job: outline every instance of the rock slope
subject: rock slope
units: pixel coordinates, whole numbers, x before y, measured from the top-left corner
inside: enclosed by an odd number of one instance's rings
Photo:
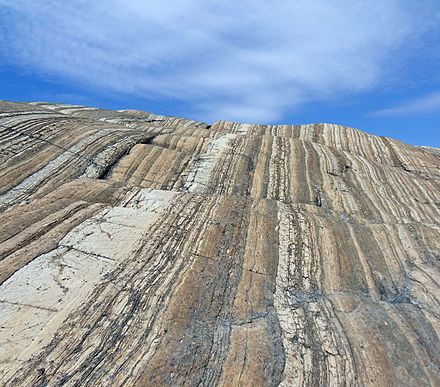
[[[220,121],[212,125],[137,111],[109,111],[73,105],[0,102],[0,384],[10,386],[73,385],[164,385],[283,386],[350,385],[440,385],[440,153],[438,149],[415,147],[338,125],[257,126]]]

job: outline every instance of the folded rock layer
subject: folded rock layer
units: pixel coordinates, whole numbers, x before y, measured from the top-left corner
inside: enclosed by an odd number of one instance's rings
[[[356,385],[387,386],[440,385],[440,242],[440,150],[412,146],[345,127],[327,124],[283,126],[248,125],[221,121],[212,125],[137,111],[110,111],[73,105],[0,102],[0,384],[7,386],[66,385],[122,385],[325,386]]]

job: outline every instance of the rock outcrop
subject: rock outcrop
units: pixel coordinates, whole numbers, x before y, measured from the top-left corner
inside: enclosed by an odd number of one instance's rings
[[[372,385],[440,385],[440,150],[413,146],[337,125],[259,126],[220,121],[211,126],[204,123],[134,111],[109,111],[73,105],[0,102],[0,384],[10,386],[59,385],[236,385],[241,386],[292,385]]]

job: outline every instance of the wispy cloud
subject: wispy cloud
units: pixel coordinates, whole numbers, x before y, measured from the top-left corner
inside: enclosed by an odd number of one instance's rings
[[[379,116],[384,116],[407,115],[418,114],[436,112],[440,112],[440,92],[435,92],[430,94],[417,98],[407,101],[405,101],[390,108],[386,108],[372,112],[370,115]]]
[[[245,121],[273,121],[305,102],[329,98],[342,93],[354,93],[372,88],[386,75],[385,68],[407,37],[418,30],[415,14],[406,2],[390,0],[362,1],[341,0],[337,1],[322,0],[234,1],[209,2],[201,0],[178,0],[160,1],[115,0],[99,1],[72,0],[64,2],[53,0],[0,0],[0,32],[3,38],[0,49],[2,60],[41,72],[69,78],[84,88],[92,86],[99,90],[138,95],[147,95],[151,98],[174,98],[191,104],[195,108],[192,113],[209,120],[220,118]]]

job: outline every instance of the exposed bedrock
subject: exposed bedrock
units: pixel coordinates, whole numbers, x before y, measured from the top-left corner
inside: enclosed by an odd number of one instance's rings
[[[326,124],[286,126],[261,126],[220,121],[211,126],[200,122],[136,111],[110,111],[73,105],[0,102],[0,385],[15,386],[141,385],[304,386],[365,386],[440,386],[440,152],[434,148],[412,147],[395,140],[369,135],[352,128]]]

